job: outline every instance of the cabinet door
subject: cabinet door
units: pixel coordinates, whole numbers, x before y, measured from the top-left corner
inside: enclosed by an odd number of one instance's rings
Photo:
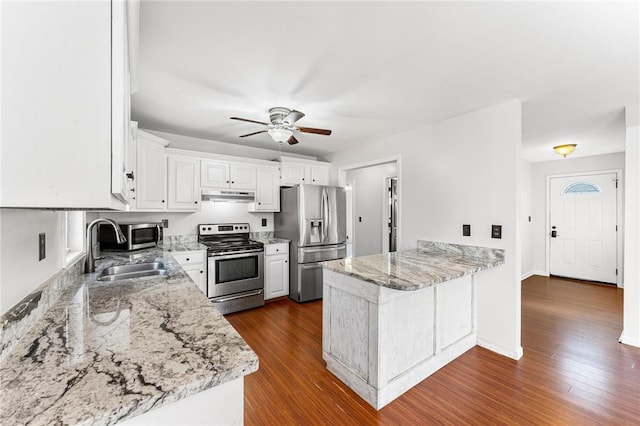
[[[254,204],[254,211],[265,211],[278,212],[280,208],[279,173],[279,169],[268,167],[257,167],[257,174],[256,202]]]
[[[294,185],[301,184],[305,183],[305,165],[301,163],[287,163],[283,162],[281,165],[281,185]]]
[[[190,265],[183,268],[192,280],[205,295],[207,294],[206,280],[206,276],[204,266],[204,264],[193,264],[195,265]]]
[[[329,168],[325,166],[309,166],[310,170],[310,182],[306,182],[315,185],[329,185]]]
[[[230,188],[240,189],[255,190],[256,188],[256,166],[250,165],[238,164],[230,163]]]
[[[112,57],[119,54],[114,48],[112,56],[112,20],[111,2],[31,2],[27,1],[3,2],[2,7],[2,155],[0,159],[0,207],[27,207],[121,209],[126,206],[112,195],[112,167],[114,163],[117,176],[116,185],[122,177],[122,160],[112,159],[112,102],[124,102],[127,95],[120,93],[117,99],[112,99]],[[122,121],[127,115],[123,113],[116,118]]]
[[[199,209],[200,189],[199,179],[200,175],[200,168],[199,160],[191,158],[168,156],[168,210],[194,211]]]
[[[130,141],[130,85],[128,55],[127,24],[126,7],[125,2],[114,1],[111,6],[112,18],[111,45],[112,49],[111,62],[112,67],[111,78],[111,141],[112,147],[111,154],[111,189],[113,196],[125,203],[129,202],[129,189],[126,174],[132,170],[127,170],[127,154]]]
[[[228,188],[230,183],[229,168],[229,163],[209,161],[203,161],[201,167],[201,187]]]
[[[137,141],[136,165],[135,182],[135,205],[136,209],[155,210],[164,210],[166,206],[166,177],[164,148],[162,145],[148,141],[140,137]]]
[[[278,256],[265,256],[265,300],[277,297],[286,296],[289,294],[289,279],[288,256],[276,255]]]

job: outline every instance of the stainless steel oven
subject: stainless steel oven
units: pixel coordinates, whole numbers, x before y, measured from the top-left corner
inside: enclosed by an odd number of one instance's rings
[[[209,298],[223,314],[229,313],[264,305],[264,248],[262,244],[249,239],[248,224],[225,224],[221,225],[199,225],[199,241],[208,246],[208,271],[207,294]]]
[[[227,254],[213,254],[208,257],[208,295],[210,298],[263,288],[264,276],[264,249],[255,249],[250,251],[244,251],[239,253],[235,252]]]

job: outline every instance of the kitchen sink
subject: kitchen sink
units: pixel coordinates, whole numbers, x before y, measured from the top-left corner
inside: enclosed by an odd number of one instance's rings
[[[150,276],[163,276],[167,275],[168,271],[165,264],[162,262],[151,262],[147,263],[143,263],[113,266],[104,269],[97,279],[99,281],[112,281],[135,278]]]

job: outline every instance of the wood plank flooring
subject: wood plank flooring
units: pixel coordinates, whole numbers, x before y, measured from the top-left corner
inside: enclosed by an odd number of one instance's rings
[[[229,321],[259,356],[260,369],[245,378],[245,425],[322,424],[340,425],[493,424],[568,424],[573,425],[640,424],[640,349],[617,343],[622,327],[622,289],[570,280],[533,276],[522,283],[522,342],[525,357],[515,361],[476,346],[379,411],[374,410],[338,379],[325,369],[321,350],[322,301],[299,304],[287,299],[269,303],[263,308],[227,315]]]

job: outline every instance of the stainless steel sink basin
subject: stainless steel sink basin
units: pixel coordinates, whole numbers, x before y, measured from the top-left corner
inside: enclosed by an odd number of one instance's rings
[[[112,281],[135,278],[150,276],[165,276],[168,272],[165,264],[161,262],[150,262],[148,263],[144,263],[113,266],[104,269],[97,279],[99,281]]]

